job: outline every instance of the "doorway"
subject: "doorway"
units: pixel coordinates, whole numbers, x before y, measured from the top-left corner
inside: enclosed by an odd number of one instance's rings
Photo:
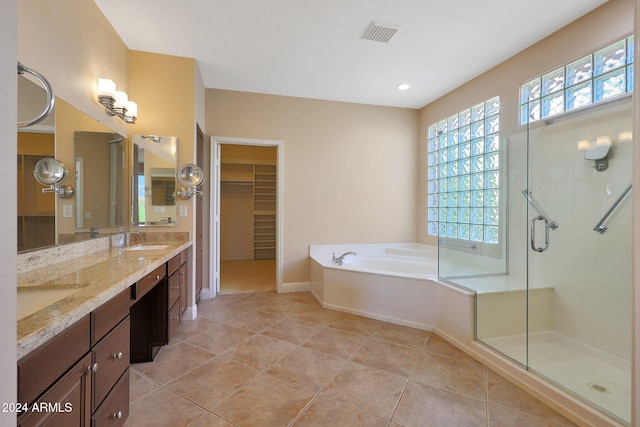
[[[282,152],[281,141],[212,137],[212,162],[215,166],[214,170],[215,192],[212,198],[215,226],[214,243],[216,247],[212,255],[212,275],[216,288],[216,293],[229,294],[278,291],[281,276],[280,219],[281,158]]]

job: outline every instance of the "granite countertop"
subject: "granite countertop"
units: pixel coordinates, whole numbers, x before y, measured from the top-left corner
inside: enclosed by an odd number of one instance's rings
[[[141,243],[145,245],[168,245],[164,248],[156,248],[148,250],[130,250],[130,248],[108,248],[20,273],[17,279],[18,294],[17,347],[17,359],[21,358],[85,316],[191,245],[189,240]]]

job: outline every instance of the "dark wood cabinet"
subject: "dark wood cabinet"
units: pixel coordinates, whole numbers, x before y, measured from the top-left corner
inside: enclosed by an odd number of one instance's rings
[[[188,250],[187,249],[170,259],[167,263],[168,285],[168,298],[166,307],[168,311],[168,321],[169,325],[167,341],[168,342],[179,325],[185,312],[187,307],[189,279],[188,270]]]
[[[114,393],[121,393],[126,381],[127,397],[126,406],[119,402],[120,424],[101,424],[106,425],[122,425],[128,415],[128,397],[129,339],[130,327],[129,310],[131,291],[127,289],[101,306],[85,317],[23,358],[18,363],[18,401],[27,405],[28,410],[23,412],[18,418],[18,426],[59,426],[68,427],[98,425],[91,419],[107,401],[117,400]],[[121,388],[116,391],[116,384]]]
[[[55,427],[69,427],[73,426],[90,427],[91,377],[90,372],[91,355],[87,354],[76,363],[41,396],[28,404],[29,410],[18,417],[17,426],[22,427],[40,426]]]

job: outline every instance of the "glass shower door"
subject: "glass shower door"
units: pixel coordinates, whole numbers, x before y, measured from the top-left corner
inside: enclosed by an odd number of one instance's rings
[[[631,133],[633,119],[631,97],[625,98],[562,116],[552,121],[530,123],[527,135],[527,183],[520,196],[527,205],[527,367],[533,371],[625,422],[630,423],[631,401],[631,303],[632,299],[631,272],[631,200],[632,154]]]

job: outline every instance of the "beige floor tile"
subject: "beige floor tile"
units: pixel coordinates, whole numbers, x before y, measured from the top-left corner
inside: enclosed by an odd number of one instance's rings
[[[309,340],[302,344],[304,347],[330,354],[337,357],[348,359],[362,344],[365,341],[366,337],[359,335],[330,328],[323,327],[319,332],[312,336]]]
[[[378,339],[415,348],[422,349],[425,343],[426,339],[430,336],[431,332],[418,329],[390,323],[383,323],[372,336],[376,339]]]
[[[554,422],[554,425],[572,425],[568,420],[541,402],[517,387],[491,370],[488,370],[488,400],[489,404],[502,406],[543,419]]]
[[[414,372],[412,376],[412,380],[425,384],[431,385],[436,388],[443,389],[461,394],[482,400],[486,400],[486,391],[487,387],[486,378],[486,368],[481,364],[474,362],[472,363],[425,352],[420,356]]]
[[[142,363],[133,365],[134,369],[146,376],[162,384],[165,384],[204,363],[214,357],[215,354],[193,346],[184,343],[180,343],[170,347],[163,347],[161,349],[153,362]]]
[[[294,419],[313,397],[314,394],[299,387],[277,379],[269,375],[263,374],[244,387],[214,408],[216,414],[240,426],[286,426]]]
[[[228,422],[217,416],[210,413],[206,413],[188,426],[190,427],[234,427],[234,425]]]
[[[318,352],[308,349],[298,347],[269,368],[266,372],[280,379],[294,383],[316,392],[321,390],[336,374],[345,363],[345,359],[340,359],[327,354]]]
[[[236,307],[231,307],[229,302],[229,304],[224,304],[224,305],[208,307],[202,310],[198,310],[198,316],[206,318],[220,323],[224,323],[235,318],[240,316],[246,314],[246,310]]]
[[[347,362],[332,381],[321,391],[322,395],[339,401],[355,407],[365,412],[387,419],[391,417],[407,382],[406,378],[391,372],[351,362]]]
[[[134,368],[130,368],[130,385],[129,398],[130,402],[134,402],[134,401],[147,395],[152,392],[157,390],[161,388],[161,386],[143,376],[136,372]]]
[[[189,339],[199,334],[215,328],[221,325],[221,323],[213,321],[203,317],[198,317],[197,319],[190,321],[182,321],[179,328],[178,328],[172,338],[179,341],[184,341]]]
[[[448,427],[458,426],[473,427],[485,427],[485,402],[415,382],[411,381],[401,399],[392,421],[403,426]]]
[[[280,339],[297,345],[305,341],[315,334],[320,330],[320,326],[312,323],[305,322],[290,318],[286,318],[261,332],[262,334],[268,336]]]
[[[224,356],[236,361],[250,366],[259,370],[264,370],[295,348],[292,344],[279,340],[261,335],[254,335],[235,347],[224,353]]]
[[[412,370],[420,354],[420,349],[413,348],[387,342],[374,340],[368,340],[353,354],[350,360],[366,365],[393,372],[408,377]]]
[[[298,301],[279,298],[275,298],[271,303],[266,305],[259,308],[260,311],[264,311],[273,314],[285,316],[289,316],[298,312],[305,309],[307,305]]]
[[[346,313],[338,313],[334,319],[329,324],[330,327],[349,332],[356,333],[363,335],[370,335],[376,332],[379,327],[383,324],[383,322],[373,319]]]
[[[130,409],[129,416],[125,424],[126,427],[185,427],[206,413],[202,409],[182,398],[165,389],[159,389],[143,399],[140,399],[130,405]]]
[[[257,309],[273,302],[272,298],[263,295],[257,294],[251,294],[244,297],[245,298],[240,298],[230,303],[228,307],[242,310],[246,312],[253,311]]]
[[[437,335],[432,332],[428,338],[424,351],[426,352],[438,354],[447,357],[454,358],[460,360],[465,360],[471,362],[477,363],[474,359],[456,347]]]
[[[327,325],[334,321],[334,320],[338,314],[337,312],[325,309],[318,305],[307,304],[298,311],[290,314],[291,317],[299,320],[317,324],[322,325]]]
[[[318,396],[311,404],[293,424],[293,426],[300,427],[334,427],[338,426],[345,427],[384,427],[388,424],[386,420],[370,415],[321,396]]]
[[[170,382],[167,387],[203,407],[207,409],[211,409],[235,391],[247,383],[258,375],[259,371],[225,358],[223,357],[217,357],[184,375]]]
[[[253,311],[227,322],[227,325],[246,330],[255,333],[260,332],[272,326],[282,320],[284,317],[260,311]]]
[[[530,413],[523,412],[498,405],[489,404],[487,414],[488,421],[487,425],[490,427],[509,427],[516,426],[539,427],[573,427],[575,424],[566,419],[562,419],[555,415],[551,418],[545,417],[544,418],[535,416]]]
[[[185,342],[202,348],[216,354],[220,354],[239,344],[253,335],[251,332],[230,326],[226,324],[194,337]]]
[[[236,426],[266,427],[296,425],[339,427],[383,426],[393,414],[389,427],[430,426],[574,426],[568,420],[486,368],[448,342],[433,333],[391,324],[322,308],[310,293],[266,293],[223,295],[198,303],[198,320],[182,322],[170,345],[163,348],[154,362],[132,365],[130,392],[131,414],[126,427],[163,426],[223,427]]]

